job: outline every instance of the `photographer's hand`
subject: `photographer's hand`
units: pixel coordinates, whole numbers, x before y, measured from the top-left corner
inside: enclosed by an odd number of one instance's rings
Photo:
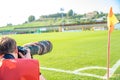
[[[43,75],[40,75],[39,78],[39,80],[46,80]]]
[[[27,52],[26,55],[23,55],[21,52],[17,53],[22,57],[20,58],[26,58],[31,59],[32,58],[30,53],[30,49],[28,48],[26,48]]]

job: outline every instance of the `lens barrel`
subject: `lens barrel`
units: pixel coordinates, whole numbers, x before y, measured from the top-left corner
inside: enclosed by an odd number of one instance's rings
[[[32,55],[38,54],[41,55],[45,54],[51,51],[52,51],[53,46],[51,42],[48,40],[42,40],[44,41],[40,41],[26,44],[23,46],[29,48]]]

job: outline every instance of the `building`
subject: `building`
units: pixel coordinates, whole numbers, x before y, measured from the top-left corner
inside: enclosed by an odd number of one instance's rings
[[[91,19],[96,15],[99,13],[96,11],[92,11],[94,12],[90,12],[85,14],[86,16],[86,18]]]

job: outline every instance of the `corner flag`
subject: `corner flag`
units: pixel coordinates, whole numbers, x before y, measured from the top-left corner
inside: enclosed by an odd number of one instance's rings
[[[114,29],[114,25],[119,22],[115,16],[112,10],[112,7],[111,7],[107,17],[107,21],[108,29],[108,47],[107,60],[107,80],[109,80],[110,75],[109,77],[110,73],[109,71],[110,67],[110,37],[111,33]]]
[[[110,32],[111,33],[114,29],[114,25],[119,22],[114,14],[112,10],[112,7],[111,7],[107,17],[107,22],[108,28]]]

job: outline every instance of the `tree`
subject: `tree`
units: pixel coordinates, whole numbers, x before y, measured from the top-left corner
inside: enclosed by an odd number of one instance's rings
[[[68,11],[67,16],[70,17],[74,15],[74,13],[72,9]]]
[[[8,23],[7,26],[12,26],[12,23]]]
[[[31,15],[28,17],[28,22],[32,22],[35,21],[35,16]]]

